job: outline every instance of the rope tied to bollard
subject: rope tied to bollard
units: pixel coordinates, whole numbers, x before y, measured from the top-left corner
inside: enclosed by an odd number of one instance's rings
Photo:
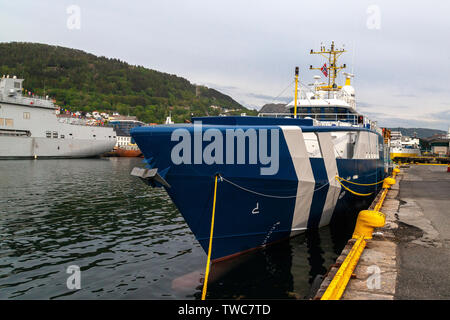
[[[336,176],[336,179],[344,189],[355,195],[360,196],[369,196],[373,194],[373,192],[369,193],[364,193],[366,194],[356,192],[356,191],[351,190],[351,189],[346,186],[341,182],[340,177]]]
[[[383,182],[384,180],[384,179],[377,182],[368,184],[358,183],[348,180],[345,179],[341,177],[337,176],[336,177],[336,178],[339,182],[339,180],[356,185],[365,186],[370,186],[379,184]]]
[[[210,235],[208,251],[207,262],[206,266],[204,283],[202,292],[202,296],[201,300],[205,300],[206,296],[208,280],[210,268],[211,255],[212,249],[212,243],[214,227],[215,210],[216,202],[217,189],[217,185],[219,174],[216,174],[215,176],[214,193],[211,224]]]

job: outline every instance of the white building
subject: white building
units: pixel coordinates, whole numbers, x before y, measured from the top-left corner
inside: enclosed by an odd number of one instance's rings
[[[121,147],[126,146],[130,144],[131,144],[131,136],[117,136],[116,145],[114,146],[118,147]]]

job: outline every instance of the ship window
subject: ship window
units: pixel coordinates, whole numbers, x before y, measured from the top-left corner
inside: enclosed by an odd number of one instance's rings
[[[61,134],[60,137],[62,139],[66,138],[65,137],[65,136]]]
[[[51,138],[51,131],[46,131],[46,136],[47,138]]]
[[[14,82],[14,87],[20,89],[20,82]]]
[[[30,113],[28,112],[24,112],[23,115],[23,119],[30,119]]]
[[[299,113],[303,114],[307,114],[308,112],[308,108],[304,107],[300,107],[298,111],[299,111]]]
[[[13,119],[5,119],[5,123],[6,127],[13,127]]]
[[[0,126],[4,126],[4,118],[0,118]]]
[[[53,138],[58,138],[58,132],[53,132]]]

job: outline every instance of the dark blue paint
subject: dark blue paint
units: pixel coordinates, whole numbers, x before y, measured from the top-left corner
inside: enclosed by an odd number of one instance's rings
[[[189,130],[193,142],[193,124],[181,125],[142,127],[132,129],[131,134],[151,166],[165,171],[165,178],[172,188],[165,188],[204,250],[208,250],[214,187],[214,177],[217,173],[240,186],[258,193],[291,198],[281,198],[267,197],[245,191],[224,181],[218,183],[212,256],[213,260],[258,247],[290,236],[298,183],[294,166],[281,130],[277,125],[301,123],[300,119],[274,119],[251,117],[218,118],[201,118],[203,132],[210,128],[218,129],[225,135],[225,129],[278,129],[280,139],[279,170],[274,176],[260,176],[260,165],[240,164],[227,165],[223,164],[208,165],[204,164],[186,164],[174,165],[170,158],[171,150],[179,141],[171,141],[171,134],[177,127]],[[337,159],[339,175],[343,177],[360,176],[355,182],[366,183],[376,182],[384,176],[383,159],[369,160]],[[314,228],[318,226],[326,197],[328,187],[324,187],[314,193],[308,228]],[[323,159],[310,159],[316,181],[315,189],[319,188],[328,181]],[[300,125],[304,132],[347,131],[370,131],[364,128],[343,127],[316,127],[308,125]],[[344,193],[336,206],[345,207],[345,202],[361,200],[343,190]],[[375,191],[377,187],[352,187],[356,191],[365,193]],[[259,211],[256,215],[251,212],[258,206]],[[210,143],[202,141],[202,149]],[[238,128],[232,123],[239,123]],[[272,121],[270,126],[267,120]],[[235,143],[235,156],[237,151]]]

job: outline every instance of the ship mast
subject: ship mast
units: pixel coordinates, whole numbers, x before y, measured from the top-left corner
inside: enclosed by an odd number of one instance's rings
[[[343,53],[347,51],[343,49],[336,49],[333,41],[332,41],[330,50],[327,50],[324,45],[320,47],[320,51],[314,51],[312,48],[310,54],[320,54],[328,60],[327,70],[328,74],[328,85],[316,87],[316,90],[328,91],[328,97],[331,91],[337,91],[343,87],[341,86],[336,86],[336,80],[339,70],[346,68],[346,64],[339,66],[337,64],[337,59]],[[322,71],[322,67],[314,67],[311,65],[309,70],[318,70]]]

